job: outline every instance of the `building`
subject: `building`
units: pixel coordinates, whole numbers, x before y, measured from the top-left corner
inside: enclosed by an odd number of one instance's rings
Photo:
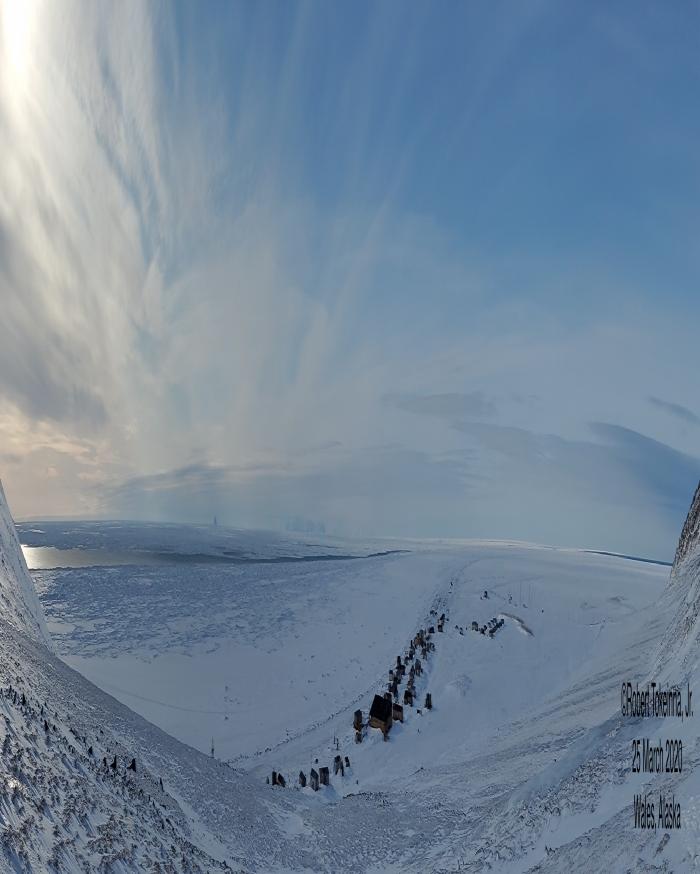
[[[375,695],[370,709],[369,720],[369,726],[380,729],[385,735],[390,730],[392,722],[392,701],[377,694]]]

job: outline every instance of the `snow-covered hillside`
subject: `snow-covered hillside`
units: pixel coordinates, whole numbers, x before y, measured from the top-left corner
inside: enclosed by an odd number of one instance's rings
[[[654,600],[665,585],[668,568],[586,553],[513,544],[473,543],[345,562],[255,565],[231,567],[193,566],[79,568],[36,572],[35,577],[60,654],[77,670],[174,736],[208,753],[213,737],[217,756],[246,765],[291,738],[324,732],[324,740],[349,728],[354,707],[367,706],[367,696],[383,684],[393,661],[436,604],[451,605],[451,621],[435,652],[439,664],[453,645],[455,662],[445,666],[445,681],[450,697],[460,676],[467,675],[472,686],[461,700],[475,712],[467,718],[472,740],[477,722],[496,728],[524,700],[532,702],[554,682],[562,684],[630,613]],[[482,623],[504,611],[520,617],[536,631],[532,639],[520,634],[516,620],[510,618],[494,641],[455,632],[454,622],[467,628],[475,618]],[[479,599],[486,587],[492,596],[485,603]],[[448,723],[464,716],[448,713]]]
[[[364,872],[397,871],[692,871],[700,861],[700,753],[695,719],[629,719],[620,713],[620,687],[658,674],[693,685],[699,677],[694,616],[700,549],[692,532],[668,582],[669,568],[613,556],[506,543],[433,543],[408,553],[338,562],[219,567],[114,568],[43,571],[35,574],[60,652],[107,688],[118,685],[121,704],[57,658],[14,615],[25,599],[0,610],[0,702],[2,865],[8,870],[214,870]],[[415,681],[416,701],[384,739],[371,727],[358,745],[351,725],[355,708],[366,714],[373,695],[386,689],[390,669],[420,628],[436,625],[444,612],[447,620]],[[642,735],[683,739],[683,772],[654,776],[631,773],[631,743]],[[661,789],[674,793],[683,810],[683,828],[676,831],[634,829],[633,795]],[[329,787],[300,789],[297,774],[325,765],[332,767]],[[216,760],[174,739],[173,733],[204,749],[211,733],[216,737]],[[2,546],[8,568],[17,566],[16,541],[5,536]],[[273,769],[286,777],[285,788],[266,783]],[[493,636],[470,630],[496,619]],[[343,755],[344,774],[332,774],[334,756]],[[158,723],[159,729],[127,708],[126,702]],[[20,590],[8,571],[7,593]],[[433,710],[423,707],[427,691],[433,696]]]
[[[700,547],[700,483],[695,492],[688,515],[682,530],[675,556],[674,565],[674,572],[678,572],[678,570],[690,554],[697,551]]]
[[[676,681],[687,680],[689,675],[698,671],[700,657],[698,637],[700,633],[700,484],[695,493],[679,542],[671,574],[670,584],[664,596],[664,601],[674,613],[660,646],[657,658],[657,670],[684,675]]]
[[[44,622],[43,613],[35,592],[34,585],[27,568],[1,482],[0,483],[0,616],[32,638],[50,647],[50,639]]]
[[[102,870],[119,871],[215,871],[238,863],[259,865],[264,857],[252,839],[253,830],[272,815],[256,787],[241,774],[176,742],[82,678],[52,654],[45,645],[43,619],[21,553],[4,495],[0,493],[2,596],[0,610],[0,870],[33,872]],[[282,854],[272,825],[264,858],[273,860]]]

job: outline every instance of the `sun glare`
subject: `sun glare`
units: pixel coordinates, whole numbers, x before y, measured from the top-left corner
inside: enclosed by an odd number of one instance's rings
[[[4,76],[12,77],[9,83],[14,87],[22,86],[26,79],[30,61],[31,46],[36,16],[36,0],[0,0],[0,31],[2,35],[2,55],[4,59]]]

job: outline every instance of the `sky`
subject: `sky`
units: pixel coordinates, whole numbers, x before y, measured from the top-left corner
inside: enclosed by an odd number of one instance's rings
[[[700,7],[697,2],[357,2],[85,3],[0,0],[0,473],[15,516],[152,519],[280,529],[295,527],[348,536],[507,538],[671,558],[700,470],[700,391],[697,364],[700,329],[700,109]]]

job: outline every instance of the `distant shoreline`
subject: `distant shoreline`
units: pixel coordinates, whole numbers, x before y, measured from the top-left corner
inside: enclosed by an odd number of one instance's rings
[[[346,561],[376,558],[411,552],[408,550],[395,549],[359,555],[344,554],[336,555],[279,556],[267,557],[244,556],[228,551],[221,553],[183,553],[149,550],[103,550],[96,548],[33,546],[21,544],[30,571],[57,570],[97,567],[136,566],[156,566],[186,564],[210,564],[229,565],[276,564],[333,561]]]

